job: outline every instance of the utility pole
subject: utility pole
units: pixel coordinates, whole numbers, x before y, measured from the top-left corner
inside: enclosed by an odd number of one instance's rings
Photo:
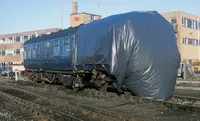
[[[198,23],[197,22],[198,30],[198,40],[197,38],[198,42],[198,60],[200,60],[200,56],[199,49],[200,44],[199,31],[200,25],[198,24],[200,24],[199,20],[199,16],[197,19]]]
[[[61,0],[61,27],[63,30],[63,0]]]
[[[99,0],[97,0],[98,5],[97,10],[97,14],[99,14]]]

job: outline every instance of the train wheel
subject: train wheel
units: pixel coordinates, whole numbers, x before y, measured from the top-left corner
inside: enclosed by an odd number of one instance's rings
[[[37,77],[35,77],[33,81],[33,82],[37,83],[41,83],[41,80]]]
[[[84,85],[82,81],[83,78],[78,76],[77,74],[77,77],[73,77],[72,86],[73,91],[76,92],[80,90],[84,87]]]
[[[101,93],[102,92],[106,92],[107,91],[108,83],[105,83],[101,85],[103,86],[100,88]]]

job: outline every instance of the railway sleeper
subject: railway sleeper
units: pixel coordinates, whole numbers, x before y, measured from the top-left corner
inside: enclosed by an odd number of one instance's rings
[[[33,108],[30,108],[28,104],[27,106],[27,103],[23,103],[27,101],[21,101],[23,100],[10,95],[3,92],[0,92],[0,94],[5,100],[10,102],[19,106],[19,107],[22,111],[26,111],[27,113],[27,111],[36,117],[40,117],[38,118],[44,120],[44,119],[50,121],[55,121],[51,118],[50,118],[47,116],[41,113],[40,111]]]
[[[84,105],[80,105],[72,102],[70,102],[64,107],[67,107],[63,111],[70,115],[79,116],[81,116],[88,115],[86,116],[96,120],[119,120],[123,119],[123,120],[131,118],[129,116],[129,118],[121,116],[118,114],[110,113],[112,112],[108,111]],[[17,98],[14,99],[20,101],[18,102],[23,102],[25,104],[30,108],[29,110],[33,109],[37,110],[36,109],[40,110],[41,113],[46,113],[48,115],[54,115],[54,117],[62,116],[63,114],[57,112],[49,109],[50,108],[46,108],[43,106],[38,105],[34,103],[30,103],[29,101],[21,100],[20,100]],[[36,95],[20,89],[16,89],[14,88],[9,90],[15,90],[25,94],[30,95],[35,97]]]
[[[6,93],[2,92],[0,92],[0,95],[5,99],[10,102],[19,106],[19,108],[25,111],[29,111],[32,114],[38,117],[42,117],[40,118],[43,119],[50,121],[56,121],[53,119],[57,119],[59,115],[60,117],[61,115],[66,118],[63,119],[68,119],[72,120],[72,119],[76,121],[76,120],[79,121],[79,119],[74,117],[72,117],[68,115],[67,116],[65,115],[60,114],[55,112],[56,111],[53,111],[46,107],[38,105],[39,104],[35,104],[31,102],[18,98]],[[48,112],[45,111],[49,110],[48,111]]]

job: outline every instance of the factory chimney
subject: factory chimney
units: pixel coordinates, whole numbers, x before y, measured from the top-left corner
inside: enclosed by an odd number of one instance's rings
[[[72,14],[74,14],[78,13],[78,3],[77,2],[73,2],[72,5]]]

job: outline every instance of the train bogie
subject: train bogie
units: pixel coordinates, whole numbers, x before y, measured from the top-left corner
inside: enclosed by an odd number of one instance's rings
[[[95,88],[99,90],[106,90],[109,83],[112,79],[106,72],[95,70],[88,71],[84,70],[74,71],[67,71],[69,72],[63,71],[39,71],[31,69],[32,70],[26,70],[26,76],[27,76],[29,80],[36,82],[43,82],[51,84],[58,84],[58,83],[66,86],[67,87],[71,88],[76,91],[81,90],[87,87],[91,87]]]

